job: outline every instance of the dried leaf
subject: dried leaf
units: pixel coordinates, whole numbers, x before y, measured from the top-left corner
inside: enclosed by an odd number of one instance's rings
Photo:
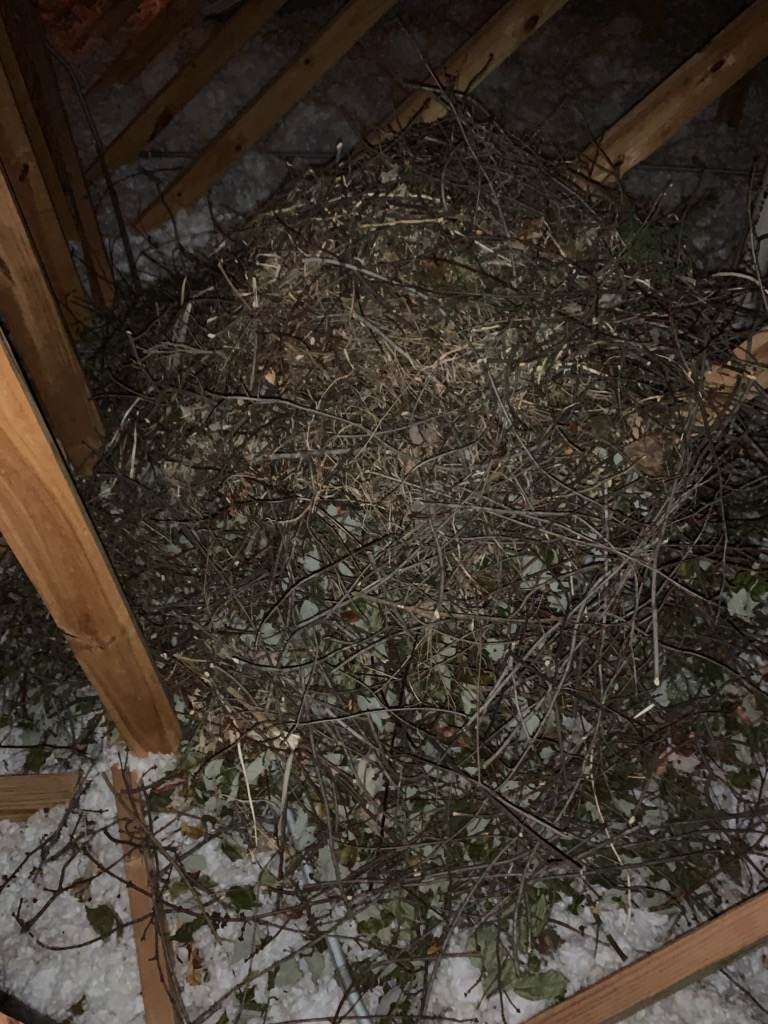
[[[419,446],[424,443],[424,438],[418,426],[414,424],[411,424],[408,431],[410,440],[415,446]]]
[[[649,476],[656,477],[664,474],[665,455],[662,434],[658,432],[648,434],[626,445],[623,451],[625,457],[642,472]]]

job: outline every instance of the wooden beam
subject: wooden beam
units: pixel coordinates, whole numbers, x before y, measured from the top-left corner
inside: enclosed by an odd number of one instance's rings
[[[192,205],[206,194],[226,172],[296,104],[326,72],[344,56],[367,31],[395,4],[398,0],[349,0],[339,13],[329,22],[312,43],[266,86],[209,144],[197,161],[180,173],[163,194],[141,214],[135,225],[137,230],[147,232],[156,228],[179,210]]]
[[[186,105],[237,55],[284,4],[287,0],[251,0],[237,10],[116,137],[105,149],[102,159],[95,160],[85,173],[89,180],[97,180],[103,176],[105,163],[110,170],[136,159],[144,147],[161,132]]]
[[[756,0],[731,22],[704,48],[686,62],[615,124],[594,144],[589,146],[576,161],[575,169],[595,181],[600,182],[618,179],[664,144],[684,125],[700,113],[740,79],[768,54],[768,0]]]
[[[119,83],[131,81],[147,67],[151,61],[170,45],[182,29],[198,16],[203,0],[169,0],[157,16],[141,31],[133,37],[126,47],[88,87],[87,93]]]
[[[710,422],[730,406],[736,398],[741,401],[751,401],[762,391],[768,390],[768,326],[733,350],[729,365],[724,364],[716,366],[709,370],[704,379],[704,408],[697,410],[695,420],[696,426],[701,426],[705,420]]]
[[[717,119],[732,128],[737,128],[740,123],[754,72],[750,71],[745,75],[734,85],[721,95],[717,110]]]
[[[26,124],[37,124],[22,79],[13,57],[6,49],[7,38],[4,26],[0,21],[0,161],[35,246],[45,267],[54,294],[69,329],[75,331],[89,323],[90,316],[83,287],[67,241],[66,230],[72,219],[50,152],[42,142],[42,132],[38,137],[38,149],[33,145]],[[24,97],[21,106],[17,106],[17,97],[22,89]],[[20,111],[26,107],[26,122]],[[17,89],[12,88],[11,75]],[[38,123],[34,131],[38,133],[40,127]]]
[[[103,308],[111,308],[114,302],[115,291],[113,270],[87,186],[77,146],[73,137],[68,115],[61,97],[58,81],[49,51],[45,43],[41,22],[30,0],[0,0],[0,12],[5,23],[8,40],[14,51],[24,77],[37,118],[41,125],[56,167],[57,174],[74,216],[74,229],[70,237],[78,240],[82,248],[93,301]]]
[[[157,876],[157,864],[154,849],[149,841],[149,829],[141,795],[138,790],[135,775],[115,764],[112,770],[112,782],[117,805],[119,829],[124,851],[124,865],[136,946],[138,967],[146,1024],[177,1024],[178,1019],[170,993],[176,991],[173,973],[169,967],[166,951],[167,934],[161,912],[152,896]]]
[[[0,531],[69,643],[74,654],[130,749],[140,757],[149,752],[170,752],[176,750],[180,736],[179,725],[154,664],[100,542],[4,337],[0,332]]]
[[[130,18],[137,10],[136,0],[109,0],[95,19],[85,19],[76,34],[70,38],[69,43],[70,49],[74,52],[81,50],[86,43],[95,39],[106,40],[112,40]]]
[[[6,10],[9,0],[2,0],[0,7],[0,60],[15,100],[16,107],[23,120],[27,134],[33,147],[38,165],[49,187],[58,219],[68,239],[76,237],[74,221],[61,184],[60,177],[56,170],[53,157],[35,108],[33,99],[29,92],[28,85],[11,42],[8,31],[10,21]]]
[[[4,172],[0,167],[0,305],[0,310],[13,338],[14,345],[30,378],[48,424],[77,472],[88,472],[100,448],[103,430],[100,418],[91,396],[90,389],[74,351],[72,341]]]
[[[18,821],[24,821],[39,810],[46,810],[58,805],[70,802],[76,793],[81,773],[75,772],[53,773],[34,775],[13,775],[0,777],[0,819]]]
[[[446,115],[447,110],[438,93],[441,89],[461,93],[471,92],[494,71],[536,31],[564,6],[567,0],[509,0],[434,72],[433,81],[414,91],[401,103],[393,114],[389,116],[356,147],[353,156],[371,146],[379,145],[415,122],[430,123]]]
[[[620,969],[597,983],[530,1019],[528,1024],[614,1024],[720,968],[766,943],[768,939],[768,890],[724,913],[631,965]]]

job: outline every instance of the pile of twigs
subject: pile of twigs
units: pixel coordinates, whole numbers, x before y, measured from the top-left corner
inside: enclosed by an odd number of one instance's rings
[[[282,882],[304,906],[358,920],[378,958],[366,961],[380,981],[383,963],[407,966],[424,1008],[431,972],[413,975],[412,963],[434,964],[455,930],[502,935],[483,962],[492,985],[524,973],[552,902],[565,894],[641,887],[674,906],[720,877],[747,829],[728,765],[748,766],[733,751],[764,699],[749,689],[743,656],[758,644],[726,604],[757,556],[743,519],[765,490],[739,414],[707,423],[701,379],[737,342],[727,287],[694,280],[686,260],[684,222],[636,212],[620,196],[596,195],[495,126],[452,117],[377,154],[295,183],[203,272],[131,329],[131,345],[111,361],[115,437],[91,504],[134,603],[197,725],[197,768],[214,756],[273,764],[234,793],[223,829],[284,850]],[[282,821],[287,806],[301,818],[300,860],[320,866],[314,888],[302,883]],[[732,794],[736,809],[728,820],[715,807],[714,785]],[[261,835],[254,836],[247,795],[259,809]],[[364,930],[374,905],[385,924]]]

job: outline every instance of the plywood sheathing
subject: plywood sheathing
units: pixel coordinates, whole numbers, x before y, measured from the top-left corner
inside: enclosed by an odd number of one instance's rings
[[[236,11],[224,24],[179,70],[160,90],[106,148],[101,159],[95,160],[87,170],[88,180],[97,180],[104,174],[104,167],[113,169],[136,158],[144,146],[162,132],[178,113],[231,61],[242,51],[287,0],[251,0]]]
[[[139,756],[152,752],[174,752],[180,740],[180,726],[132,613],[91,522],[25,382],[8,343],[0,331],[0,531],[67,640],[80,665],[130,749]],[[66,400],[71,399],[64,385],[60,385]]]
[[[208,192],[231,167],[235,165],[254,144],[271,130],[278,122],[312,87],[329,69],[335,65],[376,22],[394,6],[397,0],[349,0],[341,10],[306,48],[280,72],[208,145],[197,160],[177,176],[164,193],[141,214],[134,225],[141,232],[152,231],[181,209],[191,206]]]
[[[574,165],[578,172],[597,182],[616,180],[645,159],[666,142],[682,127],[733,86],[768,54],[768,0],[756,0],[746,10],[731,22],[706,46],[687,61],[583,152]]]

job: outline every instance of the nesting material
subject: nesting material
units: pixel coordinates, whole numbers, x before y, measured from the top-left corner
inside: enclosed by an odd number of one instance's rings
[[[324,920],[343,892],[349,919],[388,906],[389,922],[366,930],[373,974],[394,956],[440,957],[455,930],[502,935],[504,964],[489,938],[482,964],[491,988],[536,973],[534,947],[555,896],[598,884],[626,902],[639,887],[665,908],[719,875],[721,850],[735,849],[759,810],[731,780],[737,770],[757,778],[763,696],[750,683],[745,660],[760,655],[762,602],[748,576],[758,547],[748,517],[763,499],[757,440],[743,429],[761,402],[695,423],[706,402],[705,374],[737,346],[728,284],[695,281],[687,261],[685,220],[636,211],[619,195],[585,193],[561,168],[490,124],[458,115],[397,140],[386,150],[298,181],[205,268],[131,326],[130,354],[113,366],[123,397],[114,406],[115,435],[91,506],[151,639],[199,725],[198,749],[206,756],[265,758],[249,799],[236,787],[229,807],[250,842],[286,844],[285,870],[301,891],[295,852],[317,864],[317,885],[300,899]],[[405,1008],[425,979],[408,964],[391,1007]],[[280,814],[287,800],[300,817],[302,837],[287,840]],[[254,833],[252,798],[261,810]]]

